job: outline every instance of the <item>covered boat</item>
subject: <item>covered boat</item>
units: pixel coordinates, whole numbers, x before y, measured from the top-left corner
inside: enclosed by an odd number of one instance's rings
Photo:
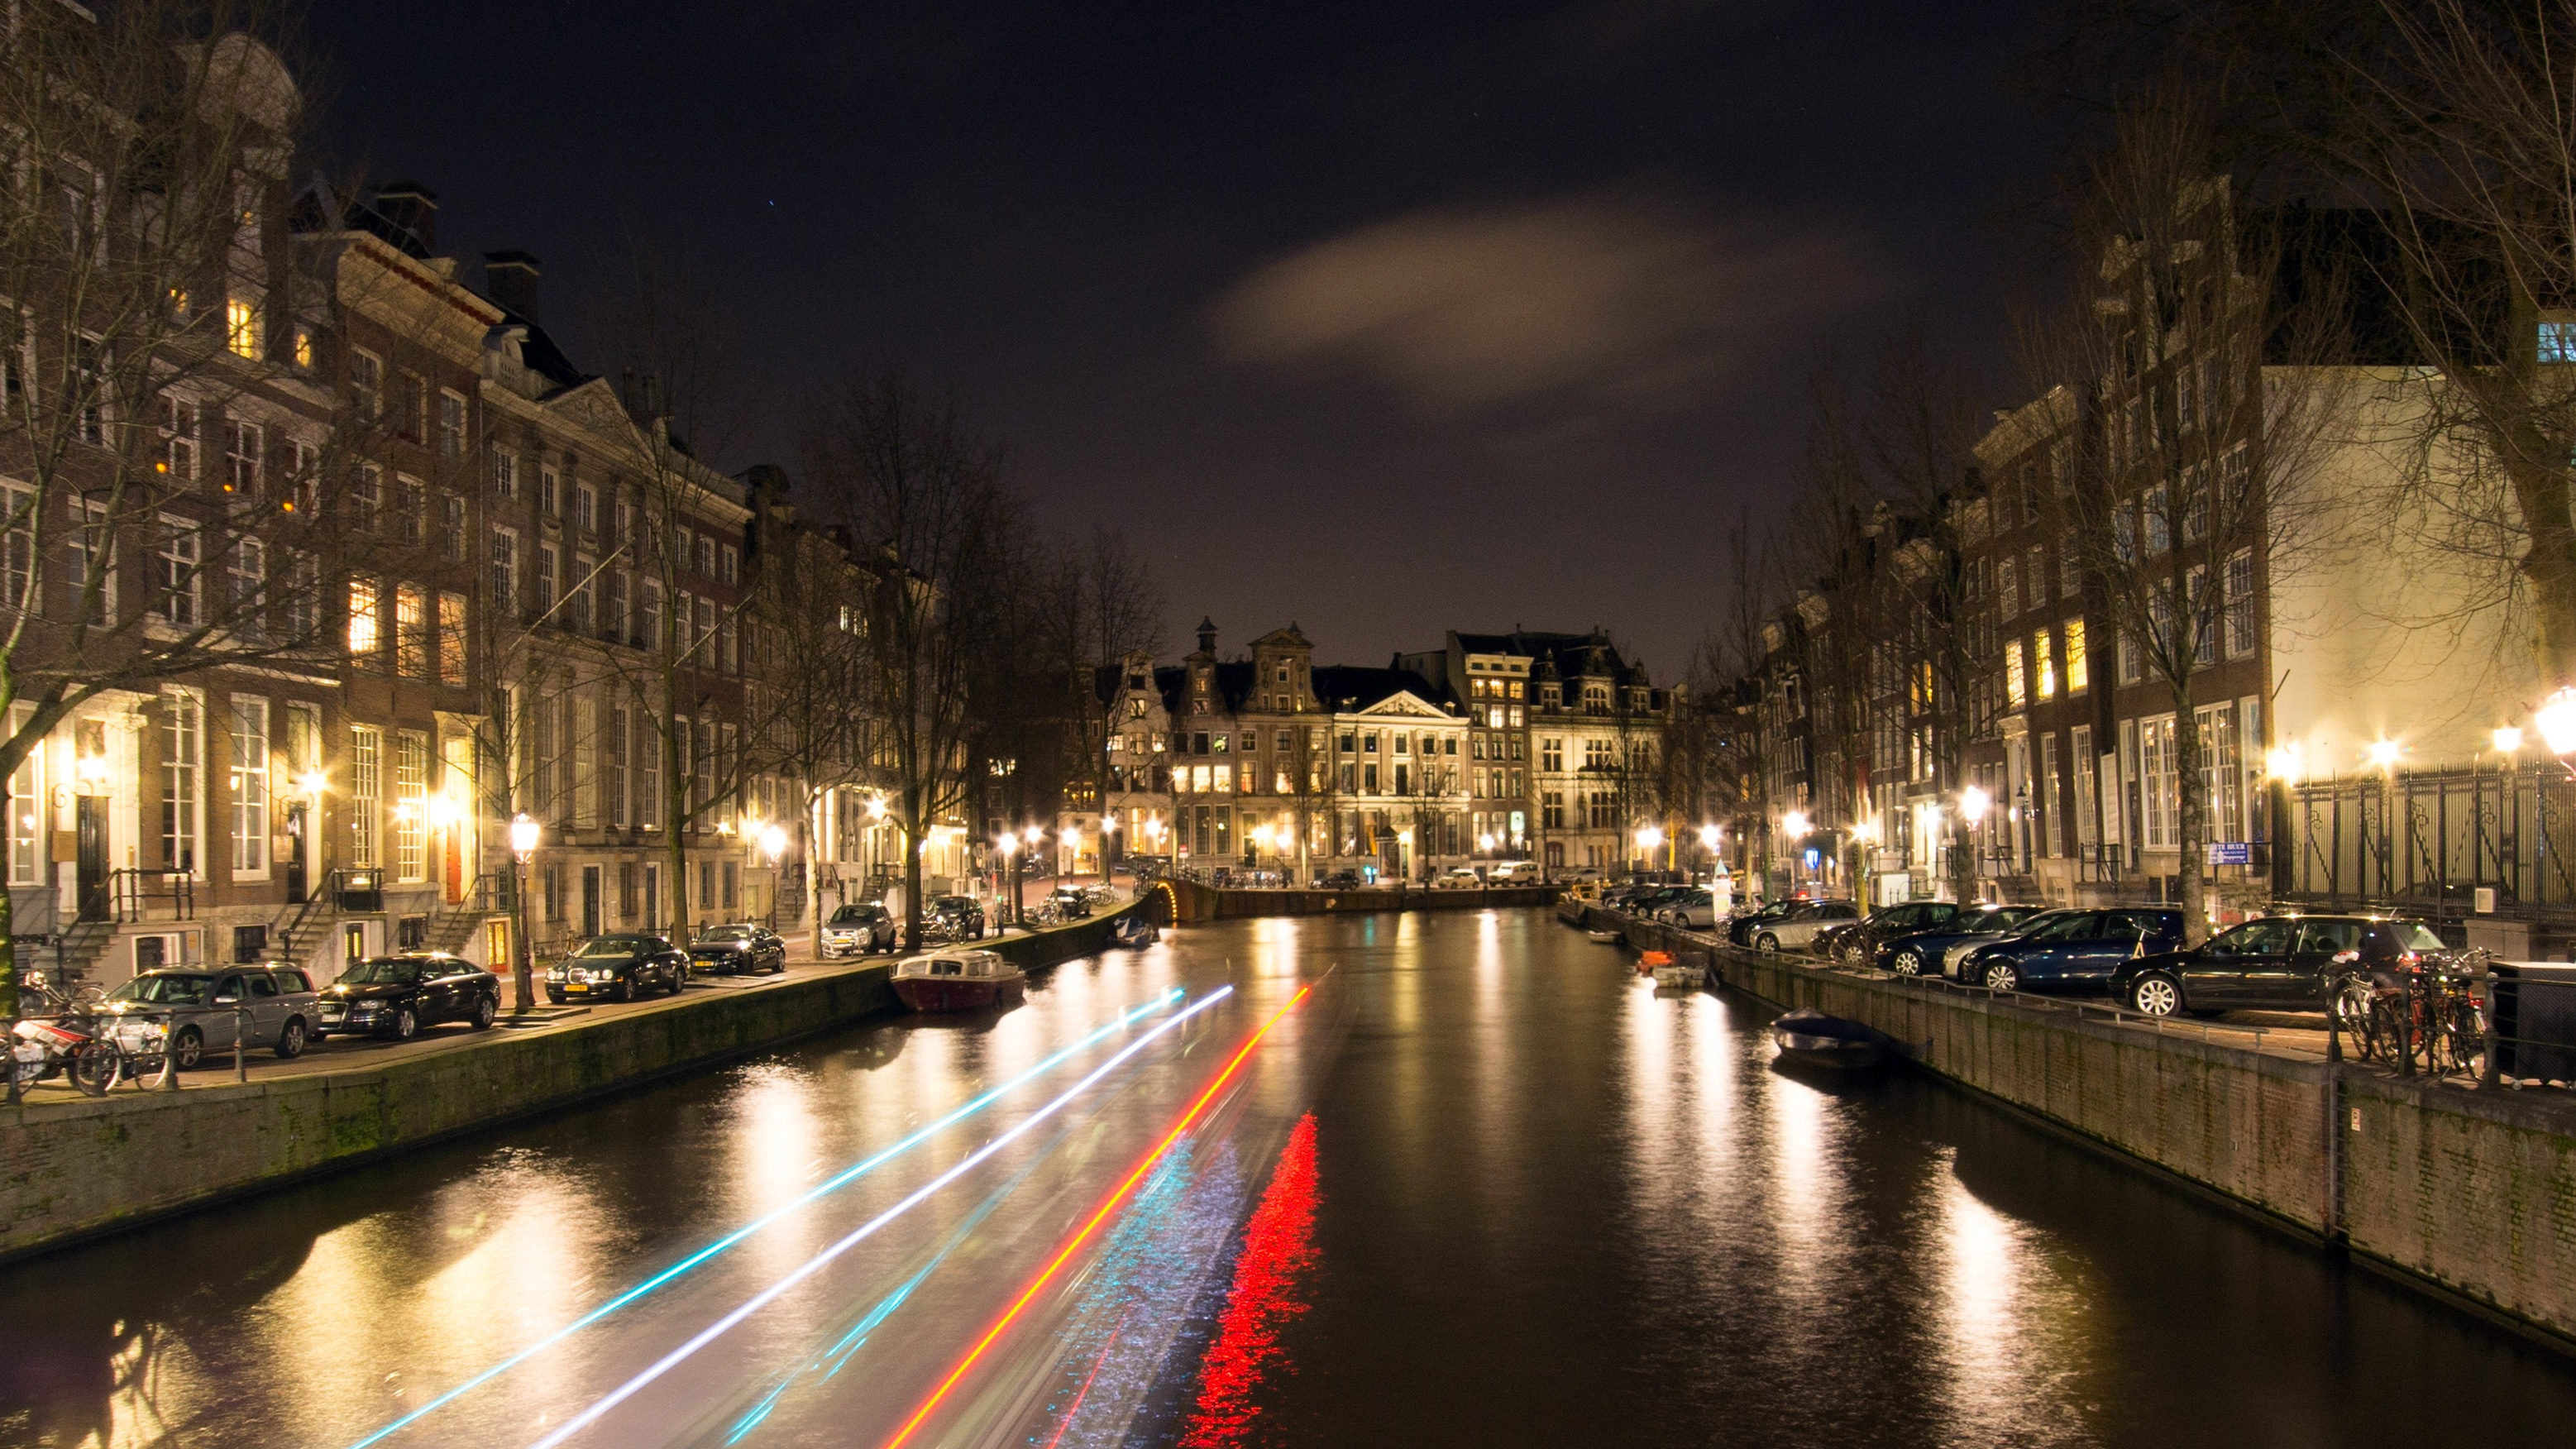
[[[1880,1035],[1865,1024],[1805,1008],[1778,1016],[1770,1026],[1782,1060],[1849,1070],[1870,1067],[1882,1060],[1884,1045]]]
[[[1122,947],[1141,947],[1154,944],[1159,940],[1159,928],[1140,911],[1133,911],[1116,918],[1111,926],[1110,944]]]
[[[950,1012],[1019,1005],[1025,998],[1025,974],[1019,966],[986,949],[943,950],[898,962],[892,974],[892,989],[907,1008],[919,1012]]]

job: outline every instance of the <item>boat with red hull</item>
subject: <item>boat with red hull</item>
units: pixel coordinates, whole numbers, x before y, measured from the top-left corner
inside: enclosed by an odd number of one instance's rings
[[[1021,968],[989,950],[966,949],[935,952],[903,960],[895,967],[891,983],[898,998],[909,1010],[928,1013],[969,1011],[1015,1006],[1025,1000],[1025,974]]]

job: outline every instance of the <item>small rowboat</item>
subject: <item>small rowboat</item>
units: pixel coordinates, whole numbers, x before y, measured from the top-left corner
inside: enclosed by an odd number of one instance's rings
[[[1622,941],[1622,934],[1614,930],[1590,930],[1585,933],[1592,942],[1604,944],[1616,944]]]
[[[1844,1070],[1857,1070],[1876,1065],[1883,1058],[1884,1046],[1880,1035],[1862,1023],[1803,1008],[1775,1018],[1771,1027],[1781,1060]]]
[[[1668,964],[1655,967],[1653,974],[1657,989],[1696,989],[1706,983],[1706,972],[1704,966]]]
[[[892,989],[907,1008],[917,1012],[954,1012],[1020,1005],[1025,998],[1025,972],[990,950],[968,949],[933,953],[900,961],[892,973]]]

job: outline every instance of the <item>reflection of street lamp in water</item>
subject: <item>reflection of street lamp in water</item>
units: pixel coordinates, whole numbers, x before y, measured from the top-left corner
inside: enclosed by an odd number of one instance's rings
[[[514,959],[513,967],[514,1011],[523,1012],[533,1009],[532,950],[526,931],[525,888],[527,867],[541,839],[541,827],[533,818],[522,812],[514,816],[509,828],[509,842],[514,862],[513,888],[512,892]]]

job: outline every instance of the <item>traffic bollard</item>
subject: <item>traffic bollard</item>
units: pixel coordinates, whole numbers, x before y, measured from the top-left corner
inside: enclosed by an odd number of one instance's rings
[[[234,1010],[235,1022],[235,1037],[233,1052],[235,1078],[237,1082],[246,1082],[247,1075],[245,1051],[249,1027],[249,1016],[246,1008],[236,1006]]]

